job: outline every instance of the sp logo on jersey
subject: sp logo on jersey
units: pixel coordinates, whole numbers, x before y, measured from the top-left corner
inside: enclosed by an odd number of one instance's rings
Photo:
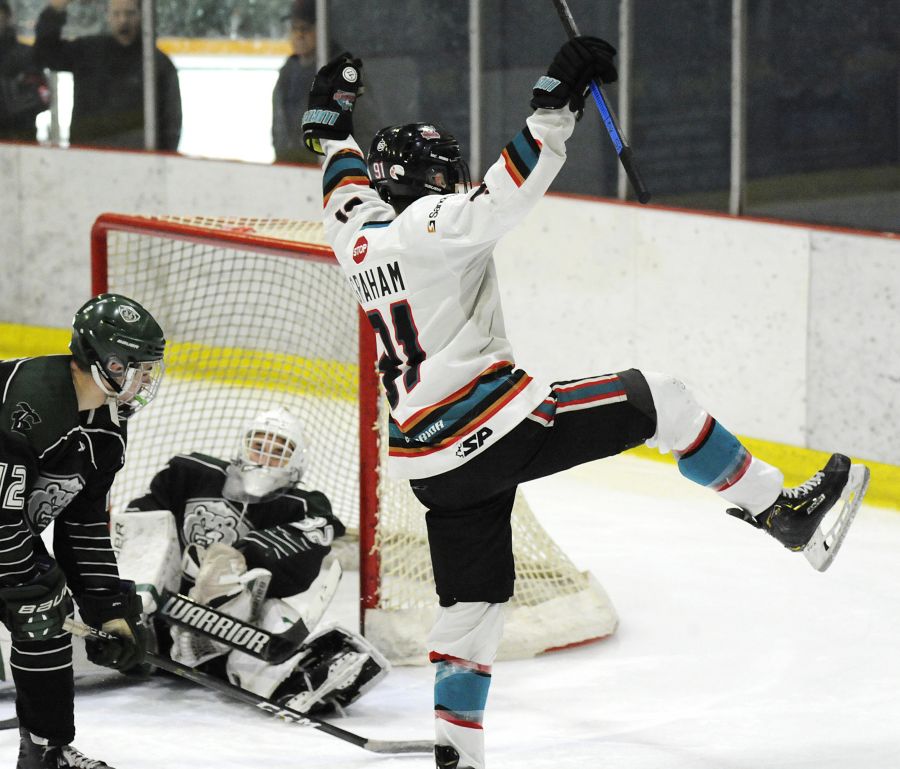
[[[352,253],[352,258],[354,262],[358,264],[362,263],[366,256],[368,251],[368,242],[365,236],[359,237],[354,246]]]
[[[463,440],[459,445],[455,453],[459,457],[466,457],[483,446],[487,440],[494,432],[488,427],[483,427]]]

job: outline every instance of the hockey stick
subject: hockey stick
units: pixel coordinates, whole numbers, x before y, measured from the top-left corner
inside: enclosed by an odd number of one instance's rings
[[[592,81],[590,86],[593,97],[604,124],[622,165],[640,203],[647,203],[651,196],[635,164],[632,149],[621,132],[615,114],[609,105],[604,92],[597,82]],[[570,38],[580,35],[577,26],[565,0],[553,0],[554,5],[565,29]]]
[[[161,595],[160,607],[156,615],[170,623],[174,623],[209,637],[230,647],[271,664],[279,664],[300,651],[301,644],[309,634],[309,629],[301,618],[288,630],[280,634],[271,633],[259,627],[242,621],[206,605],[200,604],[183,595],[164,590]]]
[[[19,723],[17,717],[13,716],[13,717],[6,719],[0,720],[0,730],[6,730],[10,729],[17,728]]]
[[[334,561],[329,569],[323,573],[317,590],[308,600],[306,616],[299,619],[292,627],[280,634],[273,633],[220,612],[206,605],[197,603],[186,596],[163,590],[157,603],[160,607],[156,615],[169,622],[183,626],[271,664],[279,664],[300,651],[300,647],[311,631],[319,622],[337,590],[342,573],[339,562]]]
[[[308,726],[369,751],[382,754],[417,753],[432,753],[435,745],[430,741],[396,740],[380,740],[370,739],[335,726],[314,716],[304,714],[205,673],[156,654],[148,653],[145,659],[152,665],[235,699],[254,706],[270,714],[300,725]],[[114,640],[115,636],[71,619],[67,619],[63,627],[69,632],[82,638],[91,637],[103,640]]]

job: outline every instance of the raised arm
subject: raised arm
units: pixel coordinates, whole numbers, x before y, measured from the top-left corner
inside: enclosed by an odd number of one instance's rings
[[[336,57],[318,72],[310,90],[309,107],[303,116],[302,125],[304,141],[311,151],[325,156],[323,171],[323,196],[326,236],[336,250],[343,252],[351,239],[366,221],[390,221],[396,217],[393,208],[382,200],[370,184],[364,155],[352,136],[352,117],[357,98],[362,92],[362,62],[346,52]]]
[[[590,37],[577,37],[563,43],[544,75],[535,82],[530,103],[535,112],[525,120],[525,126],[503,149],[500,156],[486,172],[482,184],[463,200],[458,196],[442,208],[441,222],[436,229],[443,239],[466,246],[495,241],[518,224],[532,209],[549,188],[567,158],[565,146],[584,107],[584,97],[592,78],[602,82],[612,82],[618,77],[612,61],[616,50],[603,40]]]

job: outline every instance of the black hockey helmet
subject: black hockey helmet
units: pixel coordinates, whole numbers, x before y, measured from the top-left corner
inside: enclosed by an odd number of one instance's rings
[[[75,361],[85,370],[90,370],[96,383],[109,395],[136,408],[146,405],[156,394],[163,371],[163,356],[166,343],[162,329],[150,313],[137,302],[119,294],[105,293],[89,300],[74,314],[73,331],[69,347]]]
[[[393,205],[402,207],[423,196],[435,194],[442,195],[456,192],[459,185],[467,191],[471,186],[468,168],[462,157],[459,144],[455,137],[438,125],[426,123],[413,123],[383,128],[374,137],[368,157],[368,169],[370,180],[382,199]]]

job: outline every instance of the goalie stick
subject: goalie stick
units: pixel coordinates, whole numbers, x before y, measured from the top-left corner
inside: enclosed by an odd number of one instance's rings
[[[263,661],[273,664],[280,664],[299,652],[303,642],[321,618],[337,589],[341,576],[341,567],[336,560],[325,574],[317,592],[309,599],[307,616],[298,620],[291,628],[280,634],[271,633],[257,626],[232,617],[204,604],[200,604],[183,595],[164,590],[161,594],[156,615],[170,623],[174,623],[204,635]]]
[[[282,634],[273,634],[259,627],[218,611],[210,606],[197,603],[183,595],[163,590],[160,606],[155,615],[170,623],[176,624],[209,637],[232,648],[272,664],[280,664],[298,652],[303,641],[309,634],[309,630],[302,618]]]
[[[153,653],[147,653],[146,659],[150,664],[237,700],[254,706],[272,715],[303,726],[308,726],[369,751],[382,754],[419,753],[433,753],[434,742],[425,740],[379,740],[367,738],[333,725],[314,716],[301,713],[208,674]],[[68,632],[83,638],[91,637],[102,640],[114,640],[115,636],[71,619],[66,619],[64,627]]]
[[[591,81],[590,88],[595,102],[604,124],[622,165],[640,203],[647,203],[651,196],[649,191],[644,183],[635,163],[632,150],[622,133],[615,114],[610,106],[603,90],[597,82]],[[580,34],[577,26],[565,0],[553,0],[554,5],[570,39]]]

